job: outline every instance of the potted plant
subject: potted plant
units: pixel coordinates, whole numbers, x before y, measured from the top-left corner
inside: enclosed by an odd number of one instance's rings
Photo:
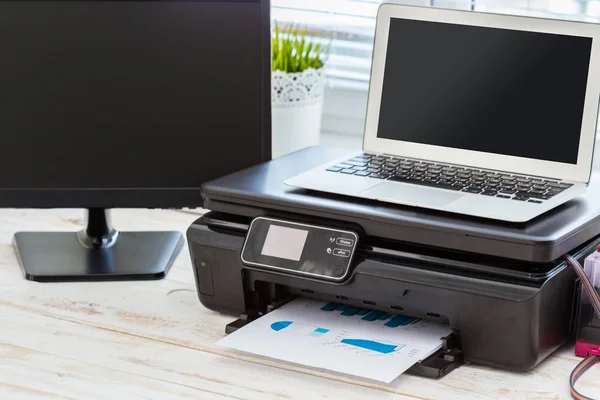
[[[325,80],[324,67],[328,50],[319,42],[319,38],[307,36],[306,30],[290,25],[281,29],[275,23],[272,42],[272,157],[276,158],[303,148],[319,144]]]

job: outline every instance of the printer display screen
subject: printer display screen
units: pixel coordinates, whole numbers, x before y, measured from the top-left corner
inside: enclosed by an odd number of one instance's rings
[[[300,260],[306,241],[307,236],[309,232],[305,230],[275,225],[270,225],[264,243],[261,253],[263,255],[286,259],[296,261]]]
[[[258,268],[281,271],[338,281],[342,280],[346,277],[352,262],[354,251],[358,241],[358,234],[352,231],[264,217],[257,217],[252,222],[249,227],[240,257],[242,263],[253,268]]]

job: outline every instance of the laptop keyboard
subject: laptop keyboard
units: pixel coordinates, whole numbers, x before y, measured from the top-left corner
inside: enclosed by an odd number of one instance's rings
[[[402,158],[369,154],[365,153],[328,168],[326,171],[343,174],[408,183],[501,198],[537,203],[541,203],[560,193],[573,185],[559,181],[469,168]]]

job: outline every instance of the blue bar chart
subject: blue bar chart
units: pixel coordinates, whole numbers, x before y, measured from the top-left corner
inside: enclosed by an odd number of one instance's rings
[[[303,323],[298,323],[288,320],[281,320],[272,323],[270,326],[272,330],[278,332],[283,331],[290,334],[303,335],[314,337],[320,337],[330,332],[330,329],[321,327],[317,327]],[[368,339],[348,337],[340,340],[339,343],[345,344],[350,346],[383,354],[388,354],[403,348],[406,345],[402,344],[385,343],[378,341]],[[376,318],[388,315],[384,313],[377,313],[373,318],[378,319]],[[393,318],[390,322],[394,321]]]
[[[329,313],[335,313],[345,317],[360,317],[360,320],[368,322],[384,321],[383,327],[394,328],[403,327],[418,322],[419,318],[391,314],[383,311],[375,310],[330,302],[322,306],[319,310]],[[383,342],[363,338],[347,337],[340,340],[340,343],[355,347],[363,350],[367,350],[382,354],[388,354],[401,349],[406,345],[402,344],[384,343]],[[285,331],[294,334],[299,334],[314,337],[320,337],[328,333],[331,329],[281,320],[271,324],[272,331]]]
[[[362,316],[362,320],[371,322],[376,321],[387,321],[384,326],[392,328],[414,324],[420,320],[419,318],[410,317],[401,315],[396,315],[376,310],[365,308],[360,308],[331,302],[321,307],[321,311],[332,312],[340,312],[340,315],[345,316]]]

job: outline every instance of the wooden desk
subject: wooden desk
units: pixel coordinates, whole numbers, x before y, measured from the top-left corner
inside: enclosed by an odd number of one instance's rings
[[[529,374],[516,374],[479,367],[463,366],[439,381],[405,375],[387,387],[235,353],[215,346],[214,342],[224,335],[224,326],[234,318],[205,310],[197,299],[187,247],[183,249],[166,280],[146,282],[85,283],[54,283],[44,284],[23,280],[11,242],[16,230],[76,230],[81,228],[83,213],[78,210],[0,210],[0,399],[14,400],[29,399],[136,399],[258,399],[345,399],[349,400],[384,399],[568,399],[568,376],[578,362],[570,345],[558,352]],[[116,210],[113,214],[116,227],[123,230],[179,230],[184,232],[197,215],[179,211]],[[600,366],[595,366],[578,385],[582,392],[600,398]]]

